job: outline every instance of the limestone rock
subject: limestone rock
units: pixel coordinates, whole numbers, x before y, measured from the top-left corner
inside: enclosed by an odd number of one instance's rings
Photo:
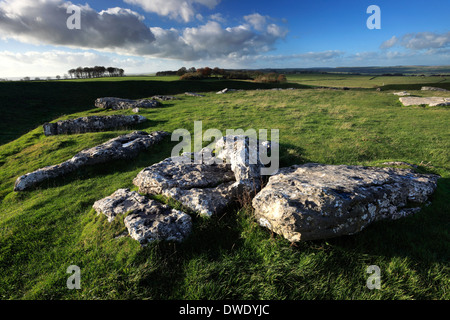
[[[450,98],[436,97],[401,97],[399,99],[404,106],[419,105],[440,106],[450,106]]]
[[[145,99],[136,100],[124,99],[113,97],[105,97],[96,99],[95,104],[97,108],[117,110],[131,109],[136,108],[155,108],[161,106],[160,102],[155,100]]]
[[[107,116],[96,116],[82,117],[70,120],[62,120],[55,123],[47,123],[43,125],[44,133],[47,136],[66,134],[71,134],[104,131],[111,129],[123,128],[147,121],[145,117],[137,115],[109,115]]]
[[[237,195],[234,188],[234,182],[230,182],[226,183],[222,183],[216,187],[206,188],[192,188],[188,189],[174,188],[163,190],[162,194],[176,200],[181,203],[186,207],[204,216],[210,216],[224,212],[225,209],[236,200]]]
[[[448,91],[448,90],[436,87],[425,86],[420,89],[423,91]]]
[[[147,149],[160,141],[170,134],[162,131],[154,132],[149,134],[140,130],[135,132],[112,139],[98,146],[88,149],[83,150],[70,159],[60,164],[45,167],[19,177],[15,182],[14,191],[22,191],[30,189],[36,185],[46,180],[59,177],[74,171],[81,167],[86,166],[110,162],[108,161],[134,158],[143,150]]]
[[[393,93],[394,95],[401,96],[410,96],[411,94],[405,91],[401,91],[403,92],[397,92]]]
[[[176,241],[181,242],[191,233],[192,225],[192,220],[190,216],[183,212],[173,209],[154,200],[149,199],[141,195],[134,191],[132,192],[128,189],[119,189],[110,196],[95,202],[93,206],[97,213],[105,214],[110,222],[114,220],[116,216],[128,214],[124,221],[126,227],[131,237],[143,245],[156,240]]]
[[[215,145],[216,157],[231,165],[231,169],[234,173],[236,181],[236,186],[242,191],[259,191],[262,183],[262,178],[261,171],[264,167],[264,165],[261,161],[260,156],[260,152],[263,146],[267,151],[272,147],[269,141],[260,141],[254,138],[243,136],[245,135],[229,135],[221,138]]]
[[[177,98],[173,96],[156,95],[154,96],[152,96],[151,99],[153,100],[166,101],[177,100]]]
[[[219,91],[215,94],[224,94],[230,92],[234,92],[238,90],[234,89],[230,89],[226,88],[224,89]]]
[[[185,92],[185,95],[195,97],[203,97],[205,96],[196,93],[190,92]]]
[[[147,194],[161,194],[173,198],[192,210],[208,216],[221,212],[224,208],[234,200],[229,191],[230,186],[234,181],[234,175],[229,165],[223,164],[196,164],[185,156],[185,158],[179,157],[170,158],[142,170],[132,182],[139,187],[139,192]]]
[[[271,177],[266,187],[259,192],[252,201],[256,217],[260,224],[294,242],[300,241],[322,239],[357,233],[373,222],[384,219],[397,219],[419,211],[421,206],[434,191],[439,177],[435,175],[418,174],[408,169],[386,168],[371,168],[358,166],[330,165],[323,165],[314,163],[280,169],[279,173]]]
[[[238,197],[248,193],[253,194],[260,190],[262,181],[261,170],[264,166],[259,160],[258,150],[263,146],[269,149],[268,142],[260,142],[244,136],[227,136],[217,141],[215,149],[216,155],[212,155],[212,150],[205,148],[197,153],[184,154],[178,157],[172,157],[142,170],[132,182],[139,187],[139,192],[149,194],[162,194],[178,201],[188,208],[203,215],[210,216],[220,213],[229,205],[236,201]]]

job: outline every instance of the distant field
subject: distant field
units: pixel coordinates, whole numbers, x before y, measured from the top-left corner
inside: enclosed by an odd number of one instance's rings
[[[305,74],[303,75],[288,75],[288,81],[304,85],[315,86],[340,87],[361,88],[373,88],[394,85],[408,86],[404,89],[410,88],[413,85],[421,85],[425,83],[429,84],[440,85],[447,87],[450,85],[450,77],[426,76],[427,77],[415,76],[377,76],[334,74]]]
[[[435,84],[450,89],[448,80],[438,83],[436,78],[385,77],[372,79],[362,76],[299,75],[289,78],[284,87],[295,87],[299,90],[265,91],[255,89],[272,87],[245,81],[211,81],[185,82],[149,77],[137,78],[16,83],[0,83],[2,120],[1,124],[2,138],[0,149],[0,299],[287,299],[291,300],[312,299],[415,299],[450,300],[450,219],[450,107],[403,107],[392,93],[396,90],[410,90],[413,95],[447,95],[420,91],[422,85]],[[42,122],[91,115],[114,114],[132,114],[132,111],[107,111],[94,108],[93,99],[104,96],[117,96],[125,98],[144,98],[156,94],[176,94],[179,100],[165,102],[161,108],[141,110],[150,121],[132,129],[151,131],[183,128],[193,131],[194,120],[203,120],[203,129],[280,129],[281,166],[311,162],[334,164],[378,165],[385,161],[403,161],[419,165],[418,171],[442,175],[432,202],[417,214],[397,221],[375,223],[359,234],[322,241],[310,241],[294,245],[260,227],[254,220],[250,208],[232,209],[222,216],[208,219],[194,215],[193,235],[183,244],[155,243],[143,248],[129,237],[117,238],[126,230],[121,218],[109,224],[104,216],[98,216],[92,208],[94,202],[125,186],[137,190],[131,182],[140,170],[169,156],[173,144],[170,139],[131,161],[121,161],[85,169],[57,181],[50,181],[34,191],[13,193],[14,180],[19,176],[44,166],[56,164],[71,158],[75,153],[130,131],[117,131],[44,137]],[[82,269],[81,290],[66,290],[67,267],[74,264]],[[366,289],[366,267],[377,264],[381,270],[381,290]],[[225,87],[246,90],[222,95],[214,94]],[[349,90],[314,89],[315,86],[365,88]],[[185,91],[203,92],[204,98],[184,96]],[[386,84],[380,93],[371,85]]]
[[[439,84],[450,85],[450,77],[430,76],[386,76],[364,75],[330,74],[309,74],[287,75],[288,81],[293,84],[299,84],[309,86],[343,87],[362,88],[373,88],[391,85],[412,85],[428,83],[429,84]],[[171,81],[176,81],[180,78],[177,76],[130,76],[126,77],[110,77],[90,79],[76,79],[62,80],[66,82],[112,82],[135,81],[160,81],[164,82]]]

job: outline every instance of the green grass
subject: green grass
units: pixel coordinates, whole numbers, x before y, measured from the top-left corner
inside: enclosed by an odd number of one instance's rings
[[[0,91],[2,95],[2,116],[0,120],[0,145],[18,138],[23,134],[36,127],[64,115],[69,115],[75,112],[92,110],[96,98],[103,97],[118,97],[130,99],[135,99],[157,95],[170,95],[183,93],[189,91],[195,92],[200,91],[216,92],[225,88],[243,89],[247,90],[252,89],[277,87],[277,85],[255,83],[247,81],[226,81],[214,79],[199,81],[176,81],[177,77],[139,77],[119,77],[113,78],[48,81],[14,82],[0,82]],[[306,87],[299,84],[292,84],[297,88]],[[286,87],[287,83],[280,87]]]
[[[289,75],[289,81],[292,82],[312,86],[340,87],[359,88],[372,88],[381,87],[385,90],[389,90],[391,85],[397,85],[404,89],[416,88],[420,90],[422,85],[431,86],[436,86],[445,88],[449,88],[450,84],[450,77],[430,76],[385,76],[363,75],[331,74],[300,74],[298,75]]]
[[[0,146],[0,299],[449,299],[449,238],[450,152],[449,109],[444,107],[402,107],[391,91],[306,89],[290,91],[248,91],[219,95],[213,93],[223,88],[253,88],[250,82],[169,82],[135,81],[72,81],[65,96],[57,90],[68,84],[59,82],[16,84],[0,88],[5,96],[16,98],[22,89],[22,98],[40,100],[41,108],[11,110],[19,125],[6,125],[15,139]],[[125,186],[137,190],[131,182],[140,170],[169,156],[174,143],[169,139],[131,161],[120,161],[81,170],[58,181],[49,181],[34,191],[15,193],[11,190],[17,177],[38,168],[67,160],[77,152],[129,131],[119,131],[50,137],[45,137],[40,122],[96,114],[132,114],[128,111],[96,111],[89,102],[96,96],[146,97],[156,94],[176,94],[185,91],[204,92],[205,98],[186,97],[180,93],[179,100],[164,103],[164,107],[141,112],[151,121],[136,128],[149,131],[185,128],[192,132],[195,120],[203,120],[203,129],[280,129],[281,166],[311,162],[338,164],[377,165],[385,161],[398,160],[421,165],[419,171],[442,175],[432,202],[416,215],[396,221],[375,223],[357,235],[294,245],[261,227],[252,218],[251,207],[230,209],[225,215],[206,219],[193,214],[194,228],[192,235],[183,243],[154,243],[144,248],[129,237],[117,238],[126,230],[121,218],[109,224],[105,217],[97,215],[91,206],[94,202]],[[365,285],[368,275],[365,268],[377,264],[381,270],[381,290],[368,290]],[[81,290],[68,290],[66,268],[74,264],[81,268]],[[3,105],[2,110],[13,106],[14,99],[7,98],[10,104]],[[413,91],[418,96],[429,92]]]

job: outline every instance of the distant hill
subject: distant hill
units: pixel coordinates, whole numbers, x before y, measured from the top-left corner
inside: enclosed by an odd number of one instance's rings
[[[326,68],[296,68],[274,69],[269,68],[259,70],[265,72],[274,72],[288,74],[315,73],[335,73],[381,75],[429,75],[450,75],[450,66],[402,66],[380,67],[373,66],[375,67],[348,67]]]

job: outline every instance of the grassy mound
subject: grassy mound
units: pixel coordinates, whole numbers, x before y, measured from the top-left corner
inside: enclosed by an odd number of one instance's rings
[[[2,83],[0,89],[10,100],[2,109],[8,119],[16,118],[18,124],[2,123],[2,131],[8,133],[3,142],[14,140],[0,146],[0,299],[449,299],[449,240],[450,156],[449,108],[402,107],[392,92],[369,89],[347,90],[309,89],[277,91],[255,91],[262,85],[249,82],[167,82],[159,81],[83,81],[20,83]],[[140,170],[169,156],[174,143],[169,139],[131,161],[116,162],[81,170],[58,181],[51,181],[30,192],[16,193],[12,191],[16,177],[41,167],[65,161],[78,152],[130,131],[121,131],[45,137],[41,125],[44,121],[102,114],[131,114],[131,111],[106,111],[93,109],[93,99],[102,96],[117,96],[125,98],[140,98],[160,94],[178,94],[186,91],[201,92],[206,97],[200,98],[178,95],[179,100],[165,102],[163,108],[142,110],[141,114],[151,121],[134,128],[147,131],[185,129],[193,132],[194,120],[203,120],[203,131],[214,127],[225,133],[225,129],[280,129],[281,166],[311,162],[332,164],[378,165],[386,161],[402,161],[419,165],[418,171],[442,175],[432,202],[416,215],[396,221],[375,223],[357,235],[321,241],[312,241],[294,245],[262,228],[253,220],[251,207],[231,209],[224,215],[207,219],[194,215],[194,231],[185,243],[154,243],[144,248],[130,238],[121,236],[126,229],[120,218],[111,224],[92,209],[92,203],[126,186],[136,191],[132,181]],[[67,270],[71,264],[81,267],[81,290],[67,290]],[[381,290],[368,290],[366,268],[377,264],[381,270]],[[250,90],[219,95],[214,92],[226,88]],[[305,88],[305,83],[294,77],[299,87]],[[321,84],[335,85],[322,78]],[[424,95],[419,91],[411,91],[417,95]],[[16,103],[20,91],[23,97]]]

